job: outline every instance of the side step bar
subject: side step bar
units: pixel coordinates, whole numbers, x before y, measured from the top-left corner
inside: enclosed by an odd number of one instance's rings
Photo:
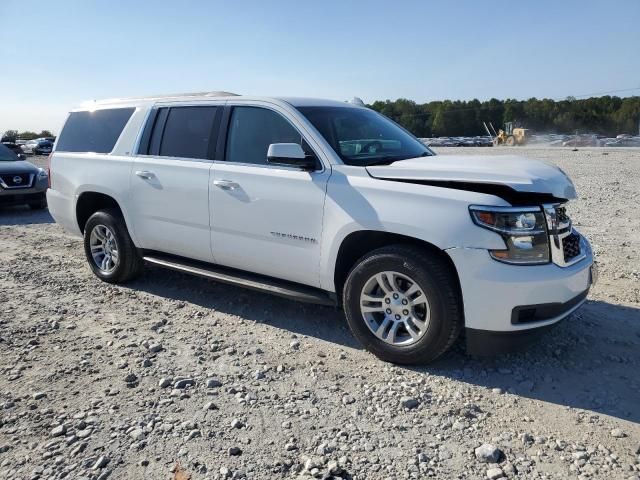
[[[154,253],[144,254],[143,259],[148,263],[207,278],[224,283],[241,287],[264,292],[302,302],[333,306],[337,305],[336,299],[328,292],[311,287],[256,274],[206,263],[168,255]]]

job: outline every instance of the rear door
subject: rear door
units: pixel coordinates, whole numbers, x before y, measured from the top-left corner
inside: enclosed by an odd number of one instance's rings
[[[153,110],[140,142],[139,153],[135,158],[131,174],[130,189],[130,202],[132,224],[139,247],[210,262],[213,261],[210,244],[209,215],[209,177],[223,106],[209,105],[161,107]]]

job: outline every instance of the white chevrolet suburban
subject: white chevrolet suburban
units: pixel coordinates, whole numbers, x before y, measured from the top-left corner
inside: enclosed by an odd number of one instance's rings
[[[566,203],[577,196],[571,180],[556,166],[512,156],[438,156],[397,124],[368,108],[340,102],[295,98],[258,98],[217,92],[91,102],[70,113],[50,157],[50,183],[47,198],[52,217],[68,230],[84,237],[85,254],[92,270],[102,281],[123,283],[139,275],[145,262],[303,301],[343,306],[351,331],[365,347],[383,360],[400,363],[425,363],[442,355],[465,329],[467,350],[475,354],[510,350],[569,315],[584,302],[595,275],[591,245],[574,229],[566,211]]]

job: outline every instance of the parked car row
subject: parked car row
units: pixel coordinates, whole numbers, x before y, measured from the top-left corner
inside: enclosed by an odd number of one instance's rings
[[[441,147],[489,147],[493,146],[492,138],[488,136],[477,136],[473,137],[447,137],[425,138],[420,139],[426,146]]]
[[[55,141],[55,137],[44,137],[28,140],[20,139],[16,139],[6,136],[2,136],[2,144],[6,146],[18,155],[22,154],[35,155],[48,155],[52,152]]]
[[[528,143],[549,146],[578,147],[640,147],[640,136],[636,136],[621,134],[614,138],[608,137],[604,135],[592,134],[564,135],[554,134],[540,134],[536,135],[532,135]]]
[[[28,140],[25,144],[21,145],[22,152],[26,154],[39,155],[49,155],[52,151],[55,139],[49,138],[39,138],[41,139]]]
[[[531,145],[573,147],[640,147],[640,136],[635,136],[623,134],[613,138],[607,137],[603,135],[593,134],[580,134],[576,135],[554,134],[532,134],[527,139],[527,144]],[[488,136],[478,136],[474,137],[447,137],[425,138],[420,139],[424,144],[430,147],[466,147],[493,146],[492,138]]]

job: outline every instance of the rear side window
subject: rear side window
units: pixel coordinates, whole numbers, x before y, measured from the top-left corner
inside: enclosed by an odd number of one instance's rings
[[[108,109],[93,111],[72,112],[69,117],[59,137],[56,150],[66,152],[83,152],[110,153],[113,149],[124,128],[134,111],[134,108],[121,108],[117,109]]]
[[[169,109],[163,109],[159,112],[151,141],[152,154],[163,156],[200,159],[207,159],[211,157],[217,138],[218,107],[206,106],[197,106],[193,107],[173,107]]]

